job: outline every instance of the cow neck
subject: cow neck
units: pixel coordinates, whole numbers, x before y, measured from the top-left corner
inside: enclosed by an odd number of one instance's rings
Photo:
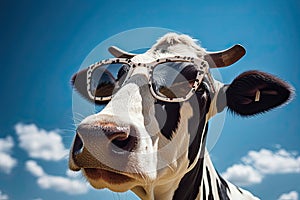
[[[189,134],[196,134],[194,139],[191,141],[188,151],[188,157],[189,163],[187,164],[185,169],[182,169],[177,173],[175,178],[171,179],[164,183],[158,185],[156,181],[153,185],[139,186],[131,190],[135,193],[143,200],[162,199],[195,199],[198,195],[203,176],[205,150],[206,138],[208,130],[208,121],[210,117],[208,110],[202,110],[204,103],[200,103],[201,107],[199,105],[200,113],[207,113],[203,116],[197,116],[198,118],[190,118],[189,124],[198,123],[197,127],[188,127]],[[210,100],[204,104],[210,105]],[[199,101],[201,102],[205,99],[201,99]],[[203,107],[206,108],[206,106]]]
[[[182,178],[178,186],[174,192],[174,195],[172,199],[196,199],[197,195],[198,195],[203,176],[203,168],[204,162],[206,137],[208,130],[208,122],[206,122],[202,130],[203,130],[202,134],[201,135],[201,141],[200,139],[201,144],[196,157],[183,174]]]
[[[208,129],[207,121],[204,126],[203,131],[201,135],[201,144],[196,157],[188,166],[186,169],[176,175],[177,178],[170,180],[163,185],[155,185],[139,186],[132,189],[132,191],[142,199],[144,200],[163,199],[195,199],[197,196],[199,191],[203,176],[203,170],[205,151],[205,146],[206,136]]]

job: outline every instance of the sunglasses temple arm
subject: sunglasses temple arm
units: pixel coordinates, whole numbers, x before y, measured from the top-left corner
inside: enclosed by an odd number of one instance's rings
[[[205,75],[207,75],[208,81],[210,85],[210,86],[212,89],[213,94],[217,93],[216,92],[213,82],[214,82],[212,77],[210,73],[209,72]]]

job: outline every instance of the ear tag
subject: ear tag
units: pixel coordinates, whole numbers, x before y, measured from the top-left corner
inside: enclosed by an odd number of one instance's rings
[[[255,98],[255,102],[261,101],[260,100],[260,91],[258,89],[256,92]]]

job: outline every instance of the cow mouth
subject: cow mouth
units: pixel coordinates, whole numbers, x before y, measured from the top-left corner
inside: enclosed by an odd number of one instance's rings
[[[120,184],[133,181],[134,179],[126,175],[118,173],[119,172],[110,171],[105,169],[93,168],[85,168],[83,169],[85,174],[88,179],[88,180],[97,181],[102,181],[102,180],[110,184]]]

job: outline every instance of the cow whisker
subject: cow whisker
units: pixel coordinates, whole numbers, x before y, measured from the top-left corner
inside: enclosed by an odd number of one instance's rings
[[[167,167],[173,172],[175,172],[175,170],[170,164],[166,164],[168,165],[165,167]]]
[[[133,169],[137,175],[141,177],[145,183],[146,184],[148,184],[149,181],[148,180],[143,173],[139,172],[135,166]]]

